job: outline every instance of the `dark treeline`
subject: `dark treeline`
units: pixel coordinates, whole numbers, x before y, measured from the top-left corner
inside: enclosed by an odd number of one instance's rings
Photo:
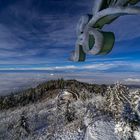
[[[38,85],[38,86],[34,88],[30,88],[26,90],[16,93],[12,93],[8,95],[4,96],[0,96],[0,108],[1,110],[19,106],[24,106],[30,103],[34,103],[43,99],[48,98],[54,98],[52,97],[57,96],[58,92],[57,92],[53,90],[57,90],[59,91],[63,89],[67,88],[74,91],[80,92],[80,90],[85,89],[89,91],[89,92],[100,93],[102,94],[105,93],[106,87],[108,86],[104,85],[90,84],[81,82],[74,80],[67,80],[60,79],[56,80],[51,80]]]

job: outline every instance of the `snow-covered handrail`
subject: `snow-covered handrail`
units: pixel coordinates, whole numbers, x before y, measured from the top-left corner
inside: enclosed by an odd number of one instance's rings
[[[133,5],[137,4],[140,0],[95,0],[93,11],[92,15],[88,15],[82,16],[77,26],[77,34],[78,38],[76,42],[75,49],[72,53],[70,60],[75,61],[85,61],[86,55],[87,54],[92,54],[96,55],[107,54],[111,51],[114,45],[115,39],[114,33],[110,32],[105,32],[101,29],[103,28],[105,24],[109,24],[111,23],[119,17],[124,15],[140,14],[140,7],[137,7]]]

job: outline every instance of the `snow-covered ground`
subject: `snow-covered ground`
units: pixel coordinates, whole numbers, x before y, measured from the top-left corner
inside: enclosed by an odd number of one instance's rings
[[[133,139],[140,140],[140,92],[134,90],[129,93],[128,89],[122,85],[116,84],[113,88],[109,87],[105,95],[90,93],[87,91],[81,90],[80,95],[88,95],[88,97],[83,99],[81,96],[78,99],[72,98],[71,93],[65,92],[61,92],[57,93],[55,98],[47,100],[45,99],[39,102],[21,107],[14,108],[7,110],[0,111],[0,139],[3,140],[50,140],[126,140]],[[129,102],[130,108],[124,106]],[[118,110],[114,110],[116,106]]]

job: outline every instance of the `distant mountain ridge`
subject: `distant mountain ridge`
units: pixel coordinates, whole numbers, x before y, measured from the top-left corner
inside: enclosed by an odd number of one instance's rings
[[[57,80],[51,80],[40,84],[34,88],[29,88],[29,89],[14,93],[12,93],[8,95],[4,96],[0,96],[0,109],[6,109],[19,106],[24,106],[30,103],[34,103],[41,100],[45,98],[53,97],[56,92],[53,91],[56,90],[61,90],[67,88],[71,90],[78,91],[82,88],[83,88],[89,91],[90,92],[100,93],[104,93],[107,87],[106,85],[91,84],[77,81],[78,80],[69,80],[59,79]]]

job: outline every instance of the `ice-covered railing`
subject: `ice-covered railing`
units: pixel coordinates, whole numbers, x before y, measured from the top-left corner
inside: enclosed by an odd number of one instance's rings
[[[72,53],[70,60],[75,61],[85,61],[86,55],[87,54],[99,55],[108,54],[112,49],[114,45],[115,39],[114,33],[112,32],[106,32],[102,30],[105,24],[109,24],[111,23],[119,17],[124,15],[133,14],[140,14],[140,7],[133,5],[136,5],[140,0],[95,0],[94,3],[94,5],[92,15],[87,14],[87,15],[81,17],[77,26],[77,34],[78,38],[76,42],[75,49]]]

